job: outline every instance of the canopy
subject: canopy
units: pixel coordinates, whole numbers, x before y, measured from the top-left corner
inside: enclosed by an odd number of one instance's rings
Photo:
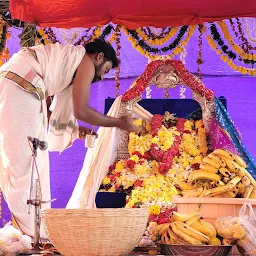
[[[43,27],[52,27],[67,28],[82,27],[87,28],[98,25],[103,25],[112,22],[116,24],[120,24],[132,29],[139,27],[146,26],[162,27],[171,26],[189,25],[220,20],[233,17],[256,17],[256,1],[226,0],[217,0],[213,1],[203,0],[146,0],[62,0],[10,0],[10,10],[13,18],[27,22],[31,22]]]

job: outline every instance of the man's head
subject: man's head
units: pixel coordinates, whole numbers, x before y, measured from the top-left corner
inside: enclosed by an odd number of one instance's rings
[[[92,82],[95,82],[103,79],[105,74],[111,71],[109,70],[118,66],[118,59],[117,59],[115,51],[112,46],[108,43],[101,39],[95,39],[94,41],[85,45],[86,53],[89,55],[93,62],[95,66],[95,76]]]

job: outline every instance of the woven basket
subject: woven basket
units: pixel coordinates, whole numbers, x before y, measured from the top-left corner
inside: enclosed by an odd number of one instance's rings
[[[56,209],[42,210],[41,214],[43,223],[50,240],[57,250],[62,254],[66,256],[109,256],[124,255],[132,251],[139,242],[145,230],[148,219],[149,211],[143,208],[129,209],[122,208],[120,209]]]

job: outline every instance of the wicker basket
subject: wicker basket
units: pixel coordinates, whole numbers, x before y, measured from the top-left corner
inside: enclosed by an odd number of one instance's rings
[[[62,254],[66,256],[80,256],[84,255],[89,256],[107,256],[124,255],[132,251],[139,242],[145,230],[148,219],[149,211],[143,208],[129,209],[122,208],[120,209],[55,209],[43,210],[41,214],[43,223],[50,240],[57,250]]]

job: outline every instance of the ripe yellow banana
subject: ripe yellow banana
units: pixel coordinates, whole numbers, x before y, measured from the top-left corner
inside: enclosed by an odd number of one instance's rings
[[[226,167],[226,162],[220,157],[219,156],[214,154],[215,153],[210,153],[208,156],[208,157],[217,162],[218,162],[221,167]]]
[[[201,170],[206,171],[213,173],[217,173],[218,171],[218,169],[210,165],[205,163],[201,163],[199,167],[200,167]]]
[[[156,227],[157,229],[157,235],[162,235],[169,227],[170,223],[163,223],[165,224],[161,224]]]
[[[228,159],[226,159],[226,163],[229,170],[229,171],[234,173],[238,173],[241,167],[235,162]]]
[[[182,191],[183,198],[184,197],[199,197],[202,192],[203,192],[203,188],[201,187],[191,190],[186,190]]]
[[[177,235],[179,236],[188,243],[194,245],[202,245],[202,242],[188,235],[178,228],[175,222],[173,223],[171,223],[171,227],[173,232]]]
[[[189,175],[187,181],[188,179],[188,183],[191,183],[193,178],[193,173],[192,171]]]
[[[254,188],[252,185],[249,185],[249,186],[245,188],[245,192],[244,193],[243,198],[247,198],[245,199],[249,198]]]
[[[190,184],[185,181],[181,181],[177,183],[177,186],[182,190],[191,190],[195,189],[195,186]]]
[[[217,174],[201,170],[197,170],[193,172],[193,174],[192,181],[199,180],[205,180],[220,181],[221,177]]]
[[[255,188],[256,185],[256,181],[255,180],[247,170],[243,168],[243,170],[246,176],[250,179],[251,183]]]
[[[256,199],[256,187],[254,187],[249,197],[251,199]]]
[[[187,235],[195,239],[200,241],[205,244],[208,243],[209,243],[210,238],[202,233],[193,228],[192,228],[184,223],[182,222],[174,222],[179,229]]]
[[[171,226],[166,232],[162,234],[161,238],[161,242],[163,243],[172,244],[187,244],[187,242],[177,235],[172,231]]]
[[[226,185],[210,189],[206,191],[205,196],[210,197],[211,197],[221,194],[226,193],[226,192],[231,190],[236,186],[232,184],[228,184]]]
[[[241,178],[238,176],[235,177],[231,180],[230,180],[228,184],[231,184],[235,186],[241,181]]]
[[[247,166],[246,163],[241,157],[236,154],[233,153],[232,155],[235,162],[240,166],[244,168],[248,167]]]
[[[191,212],[187,214],[183,214],[176,212],[172,212],[170,217],[170,221],[173,222],[178,221],[185,222],[191,219],[196,216],[200,216],[200,207],[198,210]]]
[[[225,197],[230,198],[235,198],[237,194],[233,191],[230,191],[226,192],[226,194],[227,196]]]
[[[243,176],[241,180],[241,182],[245,185],[243,186],[248,187],[251,183],[251,182],[248,176]]]
[[[229,160],[233,160],[233,156],[232,153],[226,150],[222,149],[217,149],[213,151],[214,154],[220,156],[218,157],[224,158],[222,157],[229,159]]]
[[[219,239],[216,237],[212,237],[211,239],[210,237],[210,241],[209,245],[213,245],[217,246],[221,245],[221,243],[220,239]]]
[[[214,168],[218,169],[220,166],[220,164],[216,161],[212,159],[207,156],[203,158],[202,162],[214,167]]]
[[[243,183],[241,182],[240,181],[237,185],[238,189],[238,193],[239,195],[243,195],[245,192],[245,187]]]
[[[204,189],[200,196],[198,197],[205,197],[207,195],[205,195],[207,191],[207,189],[205,187]]]
[[[230,173],[229,170],[223,167],[222,166],[219,170],[220,173],[225,177],[230,177]]]
[[[216,230],[212,224],[208,222],[201,220],[199,222],[195,222],[190,226],[193,228],[202,233],[211,238],[216,237],[217,233],[216,235]]]
[[[199,222],[201,218],[201,216],[197,215],[187,221],[185,223],[189,226],[196,222]]]

